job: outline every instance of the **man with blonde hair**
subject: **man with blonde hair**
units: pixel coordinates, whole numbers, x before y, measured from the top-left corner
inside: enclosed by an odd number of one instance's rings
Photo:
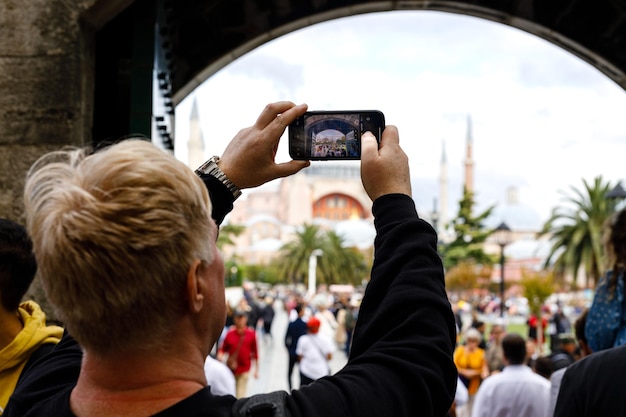
[[[341,371],[291,393],[279,392],[238,400],[232,396],[217,396],[207,385],[203,364],[225,325],[224,263],[216,247],[217,227],[241,191],[296,172],[310,164],[306,161],[275,162],[276,149],[286,126],[305,113],[306,105],[281,102],[267,105],[253,126],[239,131],[220,158],[212,158],[195,173],[168,154],[146,142],[131,139],[90,155],[78,152],[53,153],[36,164],[28,175],[25,192],[27,222],[41,267],[41,276],[47,293],[67,325],[68,333],[54,350],[27,373],[10,400],[5,417],[204,416],[256,416],[275,410],[274,415],[333,416],[443,416],[453,400],[457,374],[451,357],[455,338],[454,320],[444,287],[442,264],[436,250],[436,232],[417,215],[411,193],[408,159],[400,147],[397,128],[386,126],[379,144],[369,131],[362,136],[361,175],[364,189],[373,201],[376,232],[374,265],[355,331],[350,359]]]

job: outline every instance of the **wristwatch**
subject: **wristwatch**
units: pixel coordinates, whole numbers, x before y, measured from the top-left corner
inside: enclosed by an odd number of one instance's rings
[[[220,156],[213,156],[200,166],[200,167],[194,171],[198,175],[204,174],[215,178],[227,187],[232,194],[235,200],[242,194],[241,190],[231,181],[219,167],[216,163],[220,160]]]

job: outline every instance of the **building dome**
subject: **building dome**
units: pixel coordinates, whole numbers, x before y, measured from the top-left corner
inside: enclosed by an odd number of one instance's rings
[[[506,246],[504,253],[508,257],[512,259],[525,259],[538,258],[543,260],[546,259],[550,251],[551,247],[549,242],[544,240],[522,239],[523,240],[516,241]]]
[[[272,238],[265,238],[267,239],[262,239],[254,243],[250,248],[250,250],[255,251],[259,251],[274,252],[279,250],[283,246],[283,242],[281,240]]]
[[[486,228],[496,228],[500,223],[505,222],[513,231],[537,231],[541,230],[543,223],[538,212],[531,207],[518,201],[517,194],[517,189],[514,187],[510,187],[507,191],[507,200],[504,204],[500,204],[496,206],[491,215],[485,222]]]
[[[256,224],[261,223],[270,223],[274,224],[278,226],[282,226],[282,224],[276,217],[266,214],[258,214],[251,216],[245,223],[245,227],[250,227]]]
[[[339,222],[335,225],[334,230],[337,234],[343,238],[345,247],[356,247],[360,249],[365,249],[371,247],[373,244],[376,233],[375,229],[372,223],[366,220],[357,219],[350,220]]]

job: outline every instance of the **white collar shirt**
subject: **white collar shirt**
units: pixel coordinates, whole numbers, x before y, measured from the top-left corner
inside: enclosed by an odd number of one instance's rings
[[[472,417],[549,417],[550,391],[550,382],[545,378],[535,373],[527,365],[509,365],[500,373],[492,375],[482,382],[474,400],[472,411]]]

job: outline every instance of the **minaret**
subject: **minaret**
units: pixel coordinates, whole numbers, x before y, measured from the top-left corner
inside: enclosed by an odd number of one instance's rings
[[[189,129],[190,131],[188,143],[188,166],[193,169],[197,168],[204,162],[206,158],[204,154],[204,142],[199,119],[199,113],[196,98],[194,97],[191,111]]]
[[[442,140],[442,150],[440,166],[440,176],[439,180],[440,194],[440,200],[438,220],[438,232],[446,230],[446,226],[448,222],[447,210],[448,206],[448,188],[447,165],[447,158],[445,146],[445,140]]]
[[[468,113],[467,120],[466,147],[466,155],[464,163],[465,167],[465,189],[469,192],[474,192],[474,171],[473,148],[472,125],[471,117]]]

